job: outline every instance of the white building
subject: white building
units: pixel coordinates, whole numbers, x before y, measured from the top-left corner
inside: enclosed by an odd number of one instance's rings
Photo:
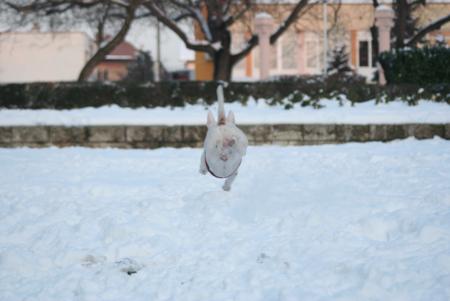
[[[29,32],[0,33],[0,83],[14,83],[56,81],[76,81],[82,68],[91,56],[93,48],[92,42],[86,34],[81,32],[65,32],[51,33],[45,32],[33,31]]]

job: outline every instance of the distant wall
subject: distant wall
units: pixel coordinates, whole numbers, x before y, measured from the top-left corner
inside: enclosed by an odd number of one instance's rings
[[[30,32],[0,33],[0,83],[18,83],[52,81],[76,81],[81,70],[89,58],[90,54],[90,43],[87,35],[80,32],[62,32],[54,33],[34,31]]]
[[[37,147],[58,146],[62,147],[73,146],[98,147],[136,148],[181,147],[201,147],[206,133],[206,126],[91,126],[75,127],[53,126],[15,126],[11,127],[0,127],[0,147]],[[399,125],[387,124],[371,125],[295,124],[277,125],[247,125],[241,127],[246,134],[251,145],[271,144],[284,145],[298,145],[331,144],[351,142],[388,141],[410,137],[415,137],[419,139],[426,139],[438,136],[450,140],[450,124],[407,124]]]

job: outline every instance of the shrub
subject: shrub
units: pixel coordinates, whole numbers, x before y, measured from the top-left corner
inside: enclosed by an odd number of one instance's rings
[[[383,67],[388,84],[416,84],[420,85],[445,83],[450,84],[450,48],[439,46],[437,47],[431,47],[408,49],[404,49],[395,51],[380,53],[379,58],[380,62]]]
[[[45,109],[72,109],[86,107],[97,107],[107,105],[117,105],[123,107],[176,107],[188,104],[197,104],[210,105],[216,101],[217,82],[201,82],[189,81],[185,82],[167,81],[169,82],[152,83],[139,85],[122,83],[118,84],[83,83],[41,83],[0,85],[0,108]],[[450,104],[450,84],[419,85],[407,84],[382,87],[365,83],[363,78],[353,76],[333,75],[324,80],[320,77],[293,77],[288,79],[259,82],[232,82],[225,90],[226,102],[238,101],[245,104],[251,96],[256,99],[264,98],[269,105],[280,105],[290,110],[294,105],[309,106],[320,108],[319,100],[325,98],[340,101],[345,97],[352,102],[362,102],[374,99],[378,101],[389,101],[397,99],[401,99],[413,105],[420,99],[429,99],[435,101],[444,101]]]

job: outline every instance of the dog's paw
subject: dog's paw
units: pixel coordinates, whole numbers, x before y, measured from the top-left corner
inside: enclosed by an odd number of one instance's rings
[[[231,190],[231,186],[227,185],[223,185],[222,187],[224,191],[230,191]]]
[[[207,170],[205,169],[199,169],[199,173],[203,175],[206,175],[207,174]]]

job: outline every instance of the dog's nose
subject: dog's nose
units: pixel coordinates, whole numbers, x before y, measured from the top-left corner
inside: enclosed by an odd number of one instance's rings
[[[223,161],[227,161],[228,159],[227,155],[224,155],[224,154],[220,156],[220,159]]]

